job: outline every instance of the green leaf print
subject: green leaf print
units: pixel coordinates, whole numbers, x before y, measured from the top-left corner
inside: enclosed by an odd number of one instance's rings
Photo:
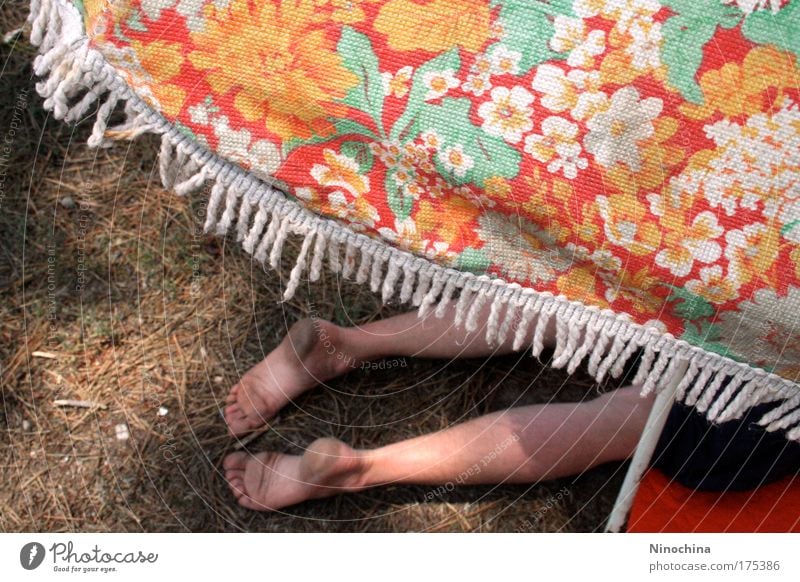
[[[719,24],[725,28],[731,28],[741,21],[743,14],[739,8],[735,5],[725,4],[721,1],[706,2],[695,0],[662,0],[661,3],[669,7],[675,13],[686,19],[693,20],[713,22]]]
[[[385,187],[387,194],[387,201],[388,205],[394,214],[398,221],[405,220],[410,215],[413,208],[414,199],[403,192],[402,188],[397,182],[395,178],[395,170],[387,171],[385,182]]]
[[[713,305],[705,299],[684,288],[668,285],[672,292],[667,300],[671,305],[673,314],[684,320],[684,331],[679,338],[691,344],[712,352],[735,359],[726,346],[719,342],[720,338],[719,327],[714,324],[714,317],[717,312]]]
[[[563,59],[566,55],[551,51],[549,44],[555,32],[553,17],[557,15],[572,15],[571,1],[557,0],[549,2],[526,0],[493,0],[492,6],[501,6],[499,18],[504,30],[502,40],[487,51],[490,55],[492,50],[501,44],[509,49],[521,53],[519,66],[521,75],[527,73],[535,66],[548,60]]]
[[[359,84],[348,93],[343,102],[367,114],[373,119],[380,134],[384,134],[382,116],[384,97],[383,82],[379,69],[379,62],[368,37],[348,27],[344,27],[337,48],[338,53],[342,56],[344,66],[359,77]]]
[[[715,2],[699,2],[695,0],[665,0],[664,4],[670,6],[676,15],[666,20],[662,28],[663,42],[661,58],[667,67],[667,82],[680,91],[684,98],[692,103],[703,104],[703,95],[696,78],[698,70],[703,60],[703,51],[706,44],[714,35],[718,27],[731,28],[740,22],[742,14],[738,8]]]
[[[768,10],[754,12],[747,17],[742,27],[742,32],[745,37],[759,44],[772,44],[782,49],[791,51],[800,58],[800,2],[794,1],[789,3],[775,14]]]
[[[295,149],[302,146],[314,145],[338,139],[344,136],[364,136],[373,141],[378,139],[374,132],[360,123],[356,121],[348,119],[334,119],[333,121],[336,131],[326,136],[314,136],[308,139],[293,138],[284,142],[282,146],[282,152],[284,160]]]
[[[416,126],[415,135],[432,130],[438,134],[442,142],[438,152],[445,155],[450,148],[460,146],[471,162],[469,169],[461,176],[444,166],[439,155],[435,157],[438,171],[452,183],[457,184],[473,183],[482,188],[486,179],[495,176],[511,178],[518,174],[521,161],[521,154],[501,138],[489,135],[471,121],[470,117],[471,101],[463,98],[445,98],[440,105],[426,105],[421,109]]]
[[[678,338],[702,349],[725,356],[737,361],[743,361],[730,352],[729,348],[719,342],[720,336],[717,326],[713,325],[710,321],[704,321],[697,325],[690,323],[686,325],[684,333]]]
[[[127,21],[127,25],[129,28],[138,32],[148,32],[147,28],[141,21],[139,12],[133,12]]]
[[[414,125],[415,120],[421,109],[425,104],[425,98],[428,91],[425,81],[425,76],[429,73],[451,70],[456,73],[461,65],[458,49],[453,49],[420,66],[413,76],[411,88],[404,113],[397,121],[391,131],[390,139],[403,143],[416,136],[409,134]]]
[[[457,269],[478,274],[484,274],[490,266],[490,261],[485,251],[469,247],[464,250],[458,257],[455,265]]]
[[[359,167],[359,174],[365,174],[372,169],[374,162],[374,156],[368,145],[363,142],[355,141],[348,141],[341,144],[341,153],[355,160]]]
[[[687,321],[692,321],[713,316],[716,311],[708,301],[684,288],[673,286],[669,286],[673,293],[668,297],[667,301],[674,304],[673,309],[674,313],[679,317]]]

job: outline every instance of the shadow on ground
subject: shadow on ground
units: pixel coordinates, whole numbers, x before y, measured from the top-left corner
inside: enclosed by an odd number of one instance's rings
[[[592,531],[602,527],[622,479],[622,465],[607,465],[578,477],[529,486],[463,487],[388,487],[304,504],[276,514],[259,514],[236,507],[219,472],[222,457],[236,444],[226,436],[218,410],[230,384],[278,343],[291,323],[312,311],[343,324],[361,323],[399,312],[395,306],[383,306],[369,291],[331,276],[282,304],[280,275],[261,271],[232,241],[202,235],[202,194],[186,201],[160,189],[154,155],[156,143],[150,138],[95,151],[84,146],[92,120],[70,127],[49,119],[33,89],[30,66],[34,53],[21,36],[13,36],[0,50],[3,62],[0,131],[11,139],[0,211],[0,385],[3,398],[0,421],[0,530],[14,531]],[[358,447],[370,447],[433,431],[484,413],[516,405],[592,397],[598,389],[587,376],[551,371],[526,354],[499,358],[452,362],[408,360],[404,369],[357,371],[310,393],[285,409],[267,432],[247,446],[252,450],[273,449],[295,453],[320,436],[334,436]],[[18,1],[0,6],[1,33],[21,26],[26,8]],[[92,403],[92,408],[56,405],[62,399]],[[122,425],[131,436],[126,440],[116,438]]]

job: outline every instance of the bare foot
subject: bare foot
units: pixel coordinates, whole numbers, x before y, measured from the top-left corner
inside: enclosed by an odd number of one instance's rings
[[[359,363],[348,356],[342,344],[340,328],[330,322],[318,319],[303,319],[292,326],[287,335],[278,347],[268,354],[264,360],[249,370],[231,390],[226,400],[227,406],[223,413],[231,435],[240,436],[263,425],[276,415],[279,410],[294,398],[318,384],[340,375]]]
[[[243,452],[232,453],[226,457],[223,464],[227,481],[239,504],[247,508],[262,511],[276,510],[311,499],[333,496],[340,493],[356,491],[364,488],[363,478],[367,471],[368,463],[360,453],[338,440],[324,437],[313,442],[302,456],[266,452],[253,455]]]

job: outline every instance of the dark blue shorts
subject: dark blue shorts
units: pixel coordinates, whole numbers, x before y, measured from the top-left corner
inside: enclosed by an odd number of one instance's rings
[[[668,476],[685,486],[702,491],[749,490],[800,472],[800,443],[787,440],[782,431],[767,433],[756,422],[777,403],[755,406],[741,419],[718,424],[711,424],[692,407],[676,403],[672,408],[654,454],[652,464]]]

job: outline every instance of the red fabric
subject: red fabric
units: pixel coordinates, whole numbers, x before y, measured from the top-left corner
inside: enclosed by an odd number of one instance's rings
[[[752,491],[736,492],[698,492],[671,481],[658,469],[650,469],[644,476],[636,496],[628,523],[628,532],[800,532],[800,476],[790,476]]]

